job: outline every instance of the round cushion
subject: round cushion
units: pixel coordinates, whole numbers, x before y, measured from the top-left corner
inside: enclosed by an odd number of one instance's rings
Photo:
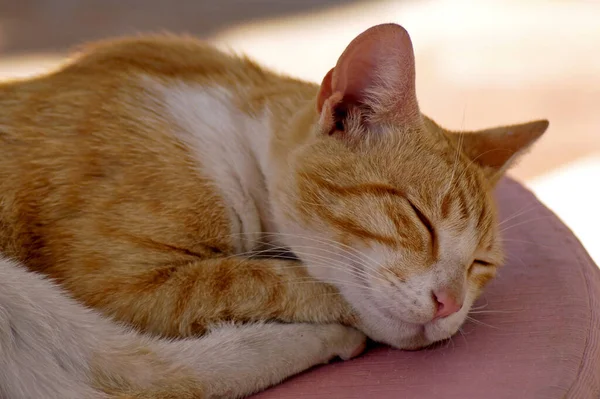
[[[256,396],[261,399],[277,398],[346,399],[362,398],[383,399],[411,398],[420,399],[484,398],[488,399],[569,398],[600,398],[600,271],[568,228],[530,193],[516,182],[505,178],[498,187],[496,194],[500,208],[507,260],[496,278],[488,287],[459,334],[434,348],[413,352],[403,351],[377,346],[355,360],[334,363],[312,369]]]

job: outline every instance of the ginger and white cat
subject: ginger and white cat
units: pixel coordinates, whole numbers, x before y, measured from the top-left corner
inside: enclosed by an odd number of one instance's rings
[[[503,260],[492,190],[507,168],[546,131],[547,120],[466,133],[446,131],[420,112],[416,98],[414,54],[408,33],[395,23],[369,28],[351,42],[320,86],[277,75],[242,57],[225,54],[194,39],[165,36],[124,39],[91,46],[57,71],[29,80],[0,84],[0,252],[35,272],[50,276],[74,299],[155,339],[124,331],[66,298],[57,288],[5,261],[1,269],[15,284],[1,284],[0,311],[9,315],[0,332],[13,331],[14,309],[29,323],[57,320],[76,344],[27,332],[27,326],[14,332],[31,343],[18,349],[37,356],[10,357],[3,343],[0,364],[15,371],[40,375],[43,362],[55,364],[72,385],[40,381],[38,388],[68,396],[68,389],[134,397],[241,397],[339,354],[346,358],[362,349],[361,331],[374,340],[405,349],[415,349],[452,336],[464,321],[473,303]],[[0,374],[0,383],[17,393],[19,379]],[[147,357],[157,357],[156,367],[137,369],[126,365],[143,363]],[[294,256],[259,256],[265,251],[291,251]],[[191,337],[206,333],[205,337],[176,342],[163,339]],[[238,327],[217,327],[224,322],[247,323]]]

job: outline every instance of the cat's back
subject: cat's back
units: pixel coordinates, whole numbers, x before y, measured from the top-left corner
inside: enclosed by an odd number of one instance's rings
[[[94,44],[56,71],[34,79],[0,84],[0,251],[27,261],[36,270],[84,258],[93,270],[108,257],[123,262],[136,263],[136,251],[129,246],[126,251],[113,247],[113,252],[90,256],[99,237],[110,237],[114,242],[135,241],[134,246],[152,250],[158,262],[164,252],[171,259],[173,251],[185,254],[229,250],[229,242],[213,239],[229,232],[227,210],[222,197],[198,160],[174,133],[180,127],[165,103],[163,88],[188,86],[196,88],[213,87],[227,91],[238,104],[235,112],[252,112],[252,107],[260,108],[266,97],[291,92],[312,94],[313,86],[269,72],[246,58],[226,54],[198,40],[171,36],[124,39]],[[211,114],[210,110],[199,109],[200,117]]]
[[[32,79],[0,83],[0,146],[1,162],[13,162],[13,165],[1,164],[0,174],[19,166],[15,163],[22,159],[43,159],[64,163],[66,157],[79,155],[95,148],[105,153],[124,151],[131,152],[131,140],[138,146],[145,147],[152,152],[160,151],[175,141],[173,133],[179,122],[169,110],[165,94],[183,87],[196,89],[211,88],[218,90],[203,92],[209,96],[217,91],[227,92],[234,108],[241,113],[257,113],[271,97],[312,97],[316,90],[314,85],[273,73],[245,57],[225,53],[202,41],[184,37],[163,35],[113,40],[89,45],[58,70]],[[200,110],[201,116],[212,117],[210,110]],[[180,159],[182,155],[168,148],[168,152]]]
[[[90,44],[56,71],[31,79],[0,83],[0,132],[5,140],[14,136],[26,137],[42,134],[46,136],[72,129],[76,123],[85,121],[102,116],[101,110],[112,111],[111,120],[115,121],[125,114],[130,118],[145,116],[149,110],[137,101],[153,97],[152,84],[179,81],[201,85],[214,85],[234,89],[238,87],[264,87],[277,84],[284,79],[264,69],[249,59],[224,53],[210,45],[195,39],[175,36],[151,36],[136,38],[127,38]]]

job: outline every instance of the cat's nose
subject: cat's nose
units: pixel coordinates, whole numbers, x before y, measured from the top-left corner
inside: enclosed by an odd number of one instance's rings
[[[453,314],[457,312],[462,308],[463,304],[462,298],[457,298],[456,294],[455,294],[448,290],[441,288],[443,289],[433,290],[433,296],[434,300],[437,307],[435,312],[434,319],[443,318]]]

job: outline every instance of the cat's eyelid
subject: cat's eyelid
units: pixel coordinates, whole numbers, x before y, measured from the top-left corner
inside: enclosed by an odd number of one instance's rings
[[[492,267],[495,265],[491,262],[480,259],[475,259],[473,263],[476,263],[482,266],[487,267]]]
[[[435,238],[435,231],[432,224],[428,218],[409,200],[407,198],[407,201],[421,222],[426,228],[430,234],[433,241]]]

